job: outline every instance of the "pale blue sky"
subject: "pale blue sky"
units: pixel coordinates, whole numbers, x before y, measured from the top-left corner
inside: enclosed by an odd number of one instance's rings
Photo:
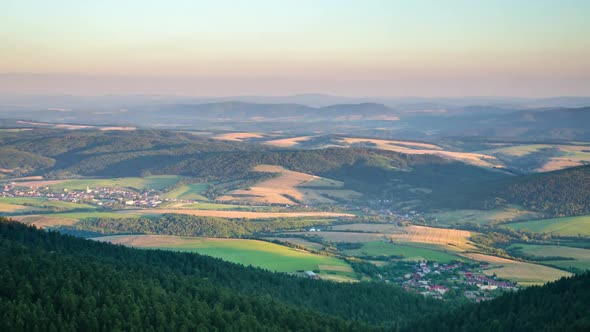
[[[230,91],[203,91],[209,94],[236,93],[276,94],[306,92],[326,92],[351,95],[471,95],[475,94],[520,95],[590,94],[590,1],[570,1],[434,0],[430,1],[358,0],[257,0],[241,1],[55,0],[51,1],[3,0],[0,6],[0,73],[23,73],[166,78],[175,86],[171,91],[188,92],[179,82],[213,80],[235,87]]]

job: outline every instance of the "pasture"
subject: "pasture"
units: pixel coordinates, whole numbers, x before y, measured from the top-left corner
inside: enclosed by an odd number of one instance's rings
[[[126,188],[137,191],[153,189],[154,190],[162,190],[174,184],[179,181],[181,177],[173,175],[156,175],[158,176],[138,177],[110,178],[106,179],[81,179],[67,180],[48,185],[51,189],[58,190],[68,189],[71,190],[85,190],[87,186],[91,189],[99,187],[114,188]]]
[[[0,197],[0,212],[18,212],[41,211],[48,211],[59,212],[73,210],[95,210],[97,207],[87,204],[77,203],[62,201],[51,201],[46,198],[40,197]],[[9,210],[13,207],[13,211]]]
[[[44,227],[67,226],[74,224],[82,219],[97,218],[111,218],[115,219],[122,218],[136,218],[140,216],[138,215],[117,213],[115,212],[90,211],[88,212],[69,212],[45,214],[40,214],[16,216],[11,217],[11,218],[23,223],[37,226],[38,227]]]
[[[495,224],[509,221],[534,219],[539,217],[539,214],[515,206],[490,210],[455,210],[439,212],[431,215],[433,217],[437,219],[437,223],[441,225],[448,225],[465,223],[488,224]]]
[[[199,201],[208,201],[208,198],[203,195],[209,187],[209,183],[191,183],[189,184],[182,185],[174,189],[163,194],[162,197],[170,199],[192,200]]]
[[[496,274],[499,277],[515,281],[522,285],[537,285],[556,280],[565,276],[571,276],[572,274],[568,272],[554,268],[541,265],[518,261],[492,256],[476,253],[462,254],[466,257],[478,261],[490,263],[490,268],[483,271],[486,275],[492,275]]]
[[[320,270],[322,274],[331,274],[349,277],[353,274],[352,269],[347,263],[337,258],[313,254],[305,251],[263,241],[244,239],[222,239],[145,235],[123,235],[96,238],[96,240],[103,241],[135,247],[194,252],[201,254],[216,257],[228,261],[244,265],[250,265],[277,272],[295,272],[301,270]]]
[[[345,250],[344,253],[351,256],[372,256],[376,257],[381,256],[401,256],[403,260],[417,261],[421,260],[434,261],[444,263],[448,263],[454,261],[466,261],[466,259],[451,252],[426,248],[411,244],[380,242],[367,242],[359,249]]]
[[[511,248],[516,249],[518,253],[527,256],[540,257],[538,258],[556,257],[571,258],[574,260],[543,260],[541,263],[559,267],[562,268],[569,268],[571,267],[583,270],[590,270],[590,249],[576,248],[552,245],[516,244],[511,246]]]
[[[563,236],[590,236],[590,215],[580,216],[556,218],[534,220],[523,222],[505,224],[504,226],[517,230],[528,230],[535,233],[546,233]]]

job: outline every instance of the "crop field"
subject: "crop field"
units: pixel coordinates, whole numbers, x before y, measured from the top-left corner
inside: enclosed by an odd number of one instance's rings
[[[362,232],[385,233],[393,234],[394,233],[398,233],[402,232],[402,227],[398,226],[394,224],[387,224],[365,223],[355,223],[353,224],[335,225],[331,227],[332,230],[345,231]]]
[[[32,211],[39,210],[34,208],[22,205],[14,204],[6,202],[5,201],[0,199],[0,214],[20,213]]]
[[[590,236],[590,215],[586,215],[582,216],[569,217],[533,220],[530,221],[506,224],[504,225],[507,227],[518,230],[528,230],[537,233],[547,233],[564,236]]]
[[[173,202],[168,202],[161,206],[161,208],[170,208],[187,209],[210,210],[226,210],[241,211],[264,212],[279,212],[285,209],[280,207],[260,206],[241,205],[231,204],[226,204],[206,202],[183,203]]]
[[[479,153],[487,154],[501,157],[516,158],[521,158],[533,153],[541,151],[543,149],[555,149],[555,150],[550,157],[534,171],[541,172],[553,171],[568,167],[579,166],[590,161],[590,153],[587,145],[562,145],[540,144],[524,144],[522,145],[513,145],[487,150],[479,151]]]
[[[341,139],[342,143],[350,145],[350,144],[367,143],[373,144],[375,148],[409,154],[432,154],[441,156],[471,164],[480,166],[489,167],[498,166],[496,157],[490,155],[479,153],[459,152],[443,150],[442,148],[432,144],[425,143],[385,140],[377,139],[355,138],[346,137]]]
[[[316,217],[320,218],[329,217],[354,217],[354,215],[346,213],[326,212],[263,212],[241,211],[215,210],[183,209],[132,209],[128,210],[120,210],[119,213],[127,213],[139,215],[175,214],[182,214],[198,216],[205,216],[227,218],[265,219],[272,218],[310,217]]]
[[[419,260],[435,261],[443,263],[448,263],[454,261],[466,261],[466,258],[458,256],[452,252],[445,252],[445,251],[426,248],[410,244],[394,243],[380,241],[378,242],[368,242],[364,243],[362,248],[344,251],[345,254],[353,256],[402,256],[404,260],[418,261]]]
[[[61,201],[49,201],[48,199],[39,197],[0,197],[0,212],[13,212],[36,211],[41,211],[50,210],[55,212],[73,210],[95,210],[97,207],[88,204],[76,203]],[[17,207],[21,207],[13,211],[7,211],[3,209],[1,204],[9,205],[6,208],[10,206]]]
[[[313,235],[322,237],[324,240],[332,242],[349,242],[358,243],[367,242],[382,241],[386,240],[386,234],[376,233],[370,233],[348,232],[338,232],[322,231],[320,232],[308,232],[286,233],[284,234],[296,234],[300,235],[309,236]]]
[[[163,196],[164,198],[175,199],[191,200],[202,201],[208,201],[208,198],[203,195],[209,187],[209,183],[192,183],[190,184],[182,185],[170,191],[166,192]]]
[[[571,276],[571,273],[561,270],[541,265],[507,259],[498,257],[475,253],[464,254],[465,257],[475,260],[489,263],[492,267],[483,271],[487,275],[491,275],[495,274],[499,277],[515,281],[522,285],[534,285],[543,284],[550,281],[553,281],[565,276]]]
[[[262,204],[274,204],[297,205],[299,201],[308,204],[334,203],[334,201],[323,195],[330,195],[342,199],[351,199],[358,198],[360,194],[350,190],[340,189],[343,186],[341,182],[323,178],[309,174],[291,171],[287,170],[280,166],[272,165],[257,165],[254,170],[259,172],[280,173],[280,175],[271,179],[261,182],[247,189],[242,189],[231,191],[226,195],[218,198],[219,201],[241,201]],[[320,187],[323,189],[315,188],[312,187]]]
[[[539,258],[548,257],[558,257],[571,258],[574,260],[543,260],[542,263],[564,268],[574,267],[575,268],[585,270],[590,270],[590,250],[588,249],[567,247],[564,246],[550,245],[515,244],[510,247],[518,248],[518,252],[528,256],[541,257]]]
[[[126,188],[134,190],[141,190],[148,189],[161,190],[170,186],[179,181],[180,177],[173,175],[159,175],[157,176],[151,176],[142,178],[138,177],[111,178],[103,179],[84,179],[62,180],[45,180],[18,182],[18,186],[31,187],[49,187],[54,190],[61,190],[65,189],[74,190],[85,190],[88,186],[91,189],[98,187],[117,188]]]
[[[238,132],[234,133],[230,133],[222,134],[212,137],[217,140],[234,141],[240,142],[245,139],[252,138],[263,138],[264,136],[258,133],[248,132]]]
[[[112,236],[96,238],[100,241],[104,241],[136,247],[166,249],[194,252],[219,258],[244,265],[250,265],[278,272],[295,272],[299,270],[319,270],[323,273],[338,274],[349,277],[353,269],[345,262],[333,257],[318,255],[276,244],[263,241],[243,239],[220,239],[146,235],[140,235],[134,236],[124,235],[122,236]]]
[[[509,221],[520,220],[528,220],[538,218],[540,215],[534,212],[525,210],[518,207],[514,206],[505,208],[490,210],[457,210],[441,212],[431,215],[437,219],[437,223],[443,225],[448,225],[465,223],[490,224],[495,224]]]
[[[292,147],[296,145],[300,142],[306,141],[312,138],[314,136],[299,136],[297,137],[286,138],[271,140],[264,143],[265,144],[270,145],[278,147]]]
[[[475,249],[474,245],[468,240],[471,235],[471,232],[462,230],[416,226],[414,225],[401,228],[402,233],[390,234],[388,236],[392,241],[425,243],[438,245],[453,250],[461,251]]]
[[[309,241],[302,238],[294,237],[267,237],[266,240],[273,241],[279,241],[285,243],[289,243],[294,245],[298,245],[304,247],[317,250],[321,249],[323,247],[321,244]]]

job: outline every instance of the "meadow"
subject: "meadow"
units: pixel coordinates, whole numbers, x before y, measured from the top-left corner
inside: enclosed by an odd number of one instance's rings
[[[244,239],[224,239],[200,238],[149,235],[119,235],[96,238],[96,240],[103,241],[135,247],[193,252],[218,258],[243,265],[250,265],[278,272],[288,272],[292,273],[304,270],[320,270],[320,275],[338,275],[345,278],[352,278],[354,274],[351,267],[345,262],[336,258],[314,254],[301,250],[263,241]]]
[[[504,226],[517,230],[528,230],[535,233],[546,233],[563,236],[590,236],[590,215],[583,215],[585,216],[566,217],[534,220],[523,222],[505,224]]]
[[[83,190],[88,187],[93,188],[99,187],[116,188],[126,188],[137,191],[153,189],[154,190],[162,190],[174,184],[182,178],[174,175],[156,175],[158,176],[138,177],[110,178],[102,179],[81,179],[65,180],[47,185],[54,190],[61,190],[65,189],[74,190]]]
[[[555,257],[571,258],[574,260],[543,260],[541,263],[559,267],[562,268],[569,268],[571,267],[582,270],[590,270],[590,250],[588,249],[559,246],[555,244],[551,245],[516,244],[515,244],[510,247],[519,253],[526,256],[531,256],[540,258]]]
[[[522,220],[528,220],[538,218],[539,214],[529,211],[517,206],[510,206],[510,207],[487,210],[456,210],[439,212],[431,215],[430,216],[436,219],[437,224],[448,226],[454,224],[468,223],[485,224],[495,224],[509,221]]]
[[[345,250],[344,253],[351,256],[401,256],[403,260],[418,261],[420,260],[435,261],[443,263],[449,263],[453,261],[466,261],[465,257],[461,257],[447,251],[431,249],[422,247],[412,244],[394,243],[379,241],[363,243],[362,247],[358,249]]]
[[[162,197],[170,199],[195,200],[196,201],[208,201],[209,199],[203,195],[209,187],[209,183],[191,183],[189,184],[182,185],[174,189],[163,194]]]
[[[468,253],[462,255],[471,259],[482,262],[486,262],[490,264],[490,268],[483,271],[486,275],[496,275],[499,277],[515,281],[524,286],[543,284],[550,281],[553,281],[565,276],[571,276],[572,273],[546,266],[513,260],[476,253]]]
[[[71,210],[95,210],[96,207],[88,204],[76,203],[61,201],[50,201],[46,198],[38,197],[0,197],[0,212],[48,211],[53,211],[55,212]]]

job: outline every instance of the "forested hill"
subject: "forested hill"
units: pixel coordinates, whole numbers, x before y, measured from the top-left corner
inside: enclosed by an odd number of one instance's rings
[[[521,205],[531,210],[545,213],[551,216],[568,216],[575,215],[590,214],[590,166],[581,166],[552,172],[535,174],[513,178],[505,181],[500,181],[494,186],[490,187],[492,197],[488,201],[497,201],[498,197],[502,201]]]
[[[572,277],[568,279],[561,279],[541,287],[537,286],[514,293],[505,295],[491,301],[472,306],[468,306],[456,311],[451,315],[445,315],[429,320],[422,320],[411,326],[407,331],[417,332],[424,331],[437,331],[441,332],[466,331],[590,331],[590,325],[590,272]]]
[[[543,287],[537,287],[505,296],[481,305],[472,304],[454,308],[449,302],[441,302],[410,293],[391,285],[372,283],[345,284],[313,280],[273,273],[250,267],[244,267],[196,254],[134,249],[86,240],[40,230],[0,219],[0,329],[4,331],[125,330],[192,330],[207,331],[220,330],[265,331],[293,330],[300,331],[366,331],[370,330],[445,331],[476,331],[587,330],[590,326],[590,308],[587,304],[590,287],[590,274],[561,280]]]
[[[252,171],[256,165],[265,164],[279,165],[290,170],[322,176],[344,182],[345,187],[367,194],[373,194],[380,199],[401,199],[405,200],[426,198],[424,192],[412,188],[420,188],[433,191],[437,197],[448,197],[463,186],[475,186],[486,181],[493,181],[507,177],[506,174],[431,155],[405,154],[368,148],[333,148],[310,150],[279,149],[238,142],[225,142],[200,137],[187,133],[151,130],[142,130],[126,132],[62,131],[40,129],[28,132],[2,132],[0,138],[4,149],[0,150],[0,160],[13,157],[15,151],[20,151],[20,159],[30,157],[29,166],[10,175],[42,175],[48,178],[64,178],[80,176],[116,177],[156,174],[171,174],[195,177],[203,181],[226,181],[255,178]]]
[[[117,329],[172,330],[232,330],[257,331],[274,330],[325,331],[370,330],[369,326],[402,326],[427,314],[447,312],[448,307],[440,303],[389,285],[373,283],[348,284],[315,280],[273,273],[255,268],[242,266],[195,254],[153,250],[140,250],[66,236],[55,232],[47,232],[3,220],[0,227],[0,330],[113,330]]]

